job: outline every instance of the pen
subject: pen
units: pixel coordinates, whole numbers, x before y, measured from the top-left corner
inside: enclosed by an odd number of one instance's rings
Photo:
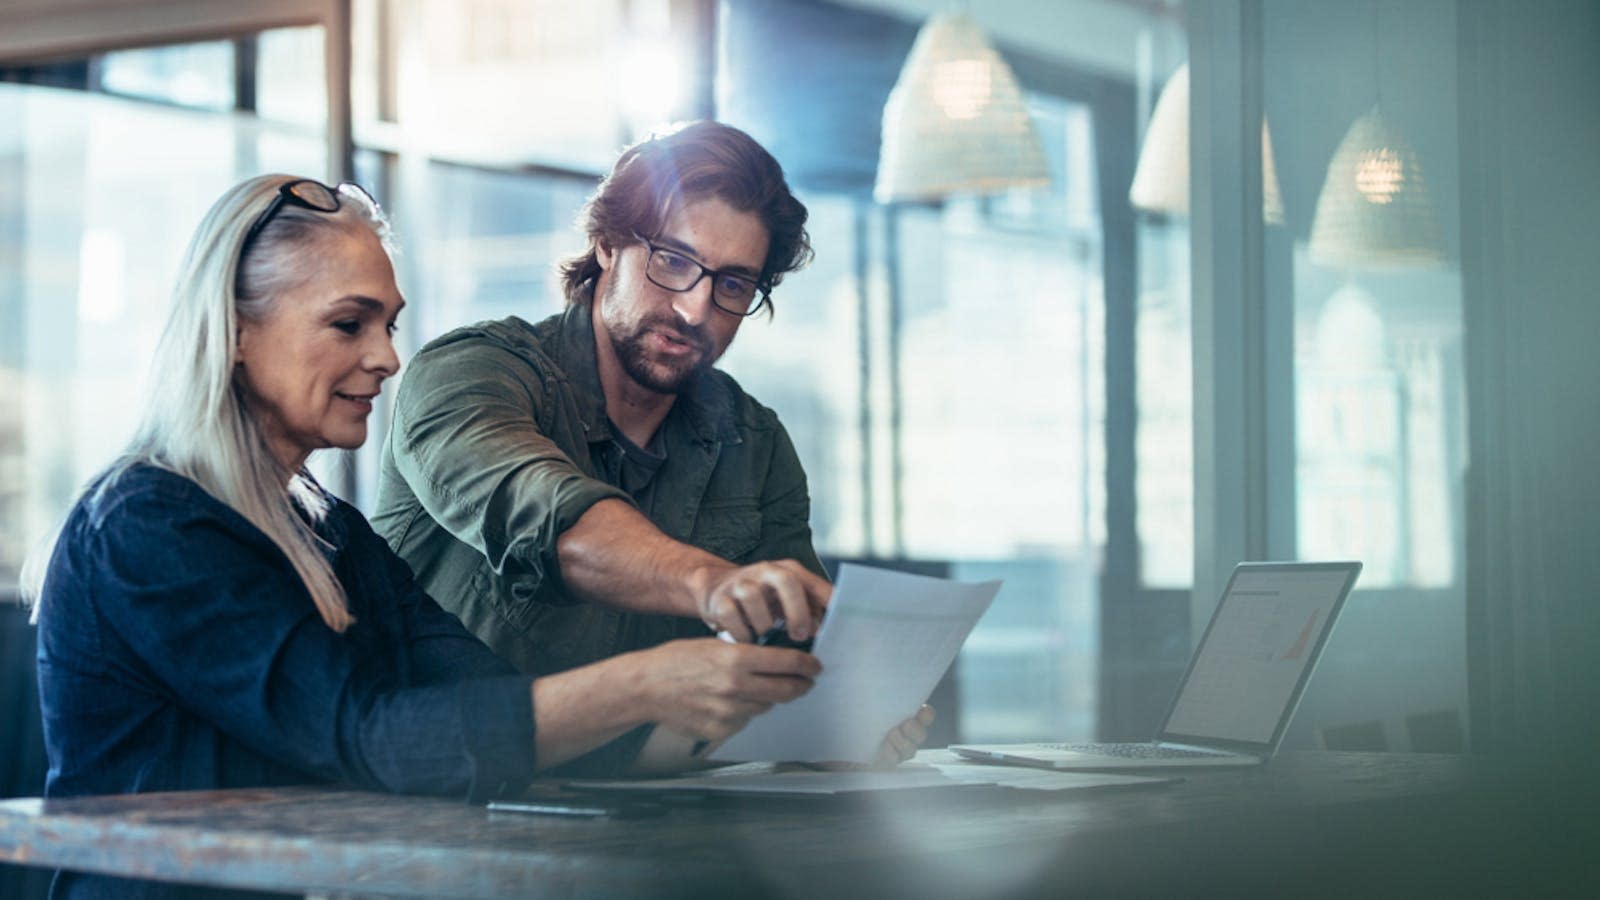
[[[611,804],[574,800],[536,800],[532,801],[490,801],[486,808],[491,812],[499,812],[576,817],[635,817],[665,812],[662,808],[639,803]]]
[[[788,636],[785,619],[780,617],[775,620],[770,628],[756,639],[754,643],[758,646],[788,647],[810,652],[814,639],[810,638],[803,641],[796,641]],[[691,756],[699,756],[710,743],[706,740],[698,740],[692,747]],[[716,634],[716,638],[729,643],[736,643],[737,639],[728,631],[722,630]]]
[[[795,640],[788,635],[785,619],[779,618],[774,621],[773,625],[756,639],[753,643],[758,646],[768,646],[794,648],[809,652],[812,648],[814,637],[801,641]],[[723,630],[716,633],[718,639],[728,643],[737,643],[737,639],[728,630]]]

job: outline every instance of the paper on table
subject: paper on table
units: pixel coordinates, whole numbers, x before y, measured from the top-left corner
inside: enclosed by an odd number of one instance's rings
[[[823,670],[810,692],[791,703],[778,705],[756,718],[709,755],[714,760],[762,760],[871,762],[890,729],[911,715],[926,700],[1000,587],[1000,582],[964,583],[843,563],[827,613],[812,646]]]
[[[565,786],[572,790],[635,793],[695,793],[836,795],[866,792],[936,788],[957,788],[972,785],[971,779],[949,777],[933,767],[901,767],[887,770],[853,771],[765,771],[749,773],[715,773],[657,779],[581,780],[565,782]]]
[[[680,793],[741,794],[836,795],[918,789],[955,789],[986,786],[1031,791],[1057,792],[1170,784],[1182,780],[1176,777],[1061,771],[1028,767],[983,764],[966,760],[945,750],[922,750],[909,762],[888,770],[849,769],[841,771],[795,770],[783,763],[747,763],[695,774],[656,779],[583,779],[564,782],[564,787],[579,791],[652,795]]]
[[[912,764],[932,768],[952,781],[962,784],[990,785],[1021,790],[1056,792],[1061,791],[1174,784],[1184,779],[1168,774],[1152,775],[1148,773],[1136,775],[1115,773],[1069,772],[1025,766],[1016,766],[974,761],[959,756],[945,749],[925,749],[917,752]],[[1063,775],[1072,776],[1067,778],[1050,777]]]

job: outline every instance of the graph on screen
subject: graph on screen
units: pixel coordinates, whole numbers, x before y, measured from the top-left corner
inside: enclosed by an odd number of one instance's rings
[[[1327,612],[1341,595],[1347,575],[1337,571],[1288,575],[1275,571],[1241,572],[1224,596],[1166,725],[1166,733],[1257,743],[1269,741],[1294,698],[1295,689],[1314,656],[1312,652],[1327,624]]]

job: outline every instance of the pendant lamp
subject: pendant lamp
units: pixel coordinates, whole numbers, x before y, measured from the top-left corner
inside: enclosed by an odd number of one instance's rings
[[[1414,149],[1388,122],[1376,106],[1354,122],[1335,151],[1317,202],[1308,249],[1310,260],[1329,266],[1364,268],[1443,265],[1447,258],[1435,209]]]
[[[1029,116],[1014,75],[972,19],[962,13],[945,13],[932,16],[919,32],[883,111],[881,150],[873,196],[880,202],[933,201],[954,193],[988,193],[1015,187],[1033,187],[1049,184],[1049,174],[1040,139]]]
[[[1189,112],[1189,70],[1186,62],[1176,70],[1159,93],[1140,153],[1129,195],[1130,202],[1136,209],[1178,216],[1187,216],[1190,211]],[[1284,212],[1268,126],[1262,121],[1262,219],[1269,224],[1280,225],[1284,223]]]

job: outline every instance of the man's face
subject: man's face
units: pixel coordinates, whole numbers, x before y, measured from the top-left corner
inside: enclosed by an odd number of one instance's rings
[[[610,354],[602,348],[598,356],[600,367],[615,366],[636,386],[658,394],[676,394],[698,373],[711,367],[730,345],[743,319],[720,310],[711,302],[712,278],[704,277],[687,292],[673,292],[659,286],[645,277],[650,248],[636,242],[622,247],[599,248],[597,255],[604,272],[597,287],[595,326],[598,341],[609,344]],[[768,250],[769,232],[755,213],[738,210],[716,196],[685,203],[669,217],[659,235],[647,235],[657,246],[681,253],[709,269],[743,271],[753,276],[760,272]]]

